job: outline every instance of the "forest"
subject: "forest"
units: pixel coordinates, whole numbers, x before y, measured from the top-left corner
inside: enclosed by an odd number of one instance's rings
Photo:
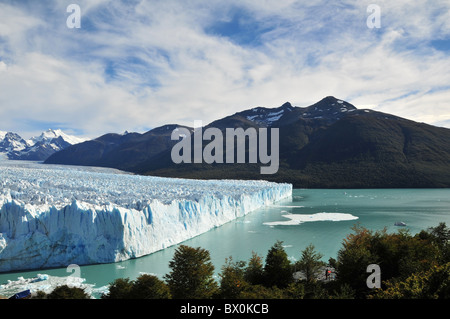
[[[215,276],[215,268],[210,259],[210,252],[200,247],[178,246],[169,264],[170,272],[162,278],[147,274],[140,275],[137,279],[119,278],[110,283],[109,291],[101,296],[102,299],[271,299],[450,299],[450,230],[444,222],[429,228],[413,235],[406,229],[400,229],[394,233],[388,233],[386,229],[373,231],[356,224],[344,240],[336,258],[331,258],[327,261],[322,260],[322,256],[311,243],[300,253],[295,263],[289,259],[281,241],[277,241],[268,251],[266,256],[261,256],[253,252],[248,261],[234,260],[232,256],[226,259],[218,276]],[[39,292],[32,298],[41,299],[87,299],[91,298],[82,288],[59,286],[50,293]],[[380,274],[368,272],[369,265],[375,265],[380,269]],[[375,280],[379,278],[379,285],[374,285]]]

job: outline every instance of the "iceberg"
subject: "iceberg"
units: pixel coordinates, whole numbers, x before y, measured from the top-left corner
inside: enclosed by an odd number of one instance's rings
[[[312,215],[304,214],[289,214],[281,215],[285,218],[290,219],[286,221],[264,222],[265,225],[273,226],[294,225],[299,225],[305,222],[328,221],[344,221],[355,220],[359,218],[350,214],[344,213],[331,213],[321,212],[323,213],[310,214]]]
[[[66,267],[70,264],[82,265],[117,262],[146,255],[182,242],[243,216],[254,210],[292,196],[292,185],[260,181],[214,180],[193,180],[133,175],[110,169],[64,166],[7,161],[0,163],[0,272]]]
[[[37,276],[32,278],[25,278],[21,276],[16,279],[18,280],[8,280],[8,282],[4,284],[0,284],[0,292],[3,296],[7,296],[9,297],[22,291],[28,290],[33,296],[40,291],[49,294],[57,287],[63,285],[67,285],[70,287],[82,288],[89,296],[97,295],[101,296],[104,293],[108,292],[108,287],[104,286],[105,287],[94,288],[95,285],[86,283],[86,279],[75,276],[60,277],[56,276],[52,276],[45,274],[37,274]]]

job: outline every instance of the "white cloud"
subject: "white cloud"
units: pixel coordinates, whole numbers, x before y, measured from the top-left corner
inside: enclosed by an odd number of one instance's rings
[[[17,6],[0,5],[0,38],[7,45],[0,51],[0,84],[0,128],[17,131],[30,130],[30,123],[60,123],[66,127],[80,130],[90,136],[127,130],[143,130],[168,123],[192,125],[195,118],[207,123],[213,120],[253,106],[276,107],[287,101],[299,106],[307,106],[328,95],[346,99],[357,106],[368,106],[400,116],[429,123],[448,123],[449,89],[444,87],[450,80],[448,52],[437,51],[428,45],[430,39],[449,36],[448,4],[442,1],[414,4],[404,1],[378,1],[382,11],[382,29],[372,31],[366,27],[367,2],[330,4],[326,2],[313,4],[290,1],[143,1],[134,6],[114,1],[81,1],[82,29],[70,31],[65,25],[66,12],[61,2],[56,2],[50,14],[45,10],[30,12]],[[231,21],[238,8],[246,11],[249,36],[258,36],[259,43],[247,45],[227,36],[215,35],[206,31],[215,23]]]

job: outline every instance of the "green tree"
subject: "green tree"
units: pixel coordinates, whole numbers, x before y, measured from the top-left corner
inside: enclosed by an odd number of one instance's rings
[[[268,287],[276,286],[279,288],[284,288],[288,286],[293,281],[293,277],[291,264],[285,251],[282,245],[283,241],[277,241],[271,248],[268,252],[266,259],[264,270],[265,278],[265,285]]]
[[[353,226],[354,233],[350,234],[344,239],[342,248],[338,252],[338,258],[336,266],[337,277],[341,285],[348,284],[355,292],[355,298],[363,298],[369,291],[366,281],[368,275],[366,271],[369,264],[379,264],[379,259],[375,256],[373,256],[370,248],[370,244],[372,236],[372,232],[358,225]]]
[[[171,297],[170,291],[166,283],[161,280],[157,277],[152,275],[144,274],[136,279],[133,284],[130,291],[130,297],[133,299],[170,299]]]
[[[242,299],[284,299],[285,295],[283,290],[275,286],[269,288],[262,285],[248,285],[241,293],[240,295]]]
[[[386,289],[378,289],[369,296],[370,299],[446,299],[450,298],[450,262],[442,266],[433,266],[427,271],[412,274],[409,277],[402,281],[394,279],[386,282]]]
[[[347,284],[343,284],[336,287],[332,285],[328,284],[329,288],[329,299],[354,299],[355,297],[355,293],[353,289]]]
[[[428,231],[435,239],[436,242],[442,245],[443,245],[447,244],[450,239],[450,230],[446,225],[446,223],[445,223],[440,222],[438,226],[429,228]]]
[[[304,299],[305,295],[305,287],[302,282],[292,282],[285,288],[283,290],[284,299]]]
[[[109,285],[108,293],[102,295],[100,299],[130,299],[131,297],[131,290],[133,286],[133,282],[128,278],[119,278],[115,280]]]
[[[197,299],[210,298],[218,291],[218,287],[213,277],[214,273],[214,267],[210,259],[210,252],[199,247],[198,248],[194,248],[184,245],[180,245],[176,250],[173,258],[169,263],[169,265],[171,272],[165,276],[166,281],[169,287],[172,297],[176,299]]]
[[[427,231],[430,235],[432,240],[436,243],[439,249],[441,254],[440,259],[442,263],[446,263],[450,262],[450,230],[446,225],[445,223],[440,223],[438,226],[429,228]]]
[[[315,281],[319,273],[320,269],[326,265],[321,259],[323,255],[315,251],[315,247],[310,243],[303,251],[300,260],[296,262],[296,270],[303,272],[306,278],[305,277],[306,282],[311,283],[309,282]]]
[[[251,257],[245,270],[244,277],[247,282],[253,285],[260,285],[264,283],[264,267],[262,259],[262,257],[258,255],[254,252],[252,252],[252,257]]]
[[[169,289],[166,283],[155,276],[146,274],[143,274],[134,281],[132,281],[128,278],[119,278],[115,280],[110,284],[108,293],[101,296],[102,299],[168,299],[171,297]]]
[[[46,298],[49,299],[90,299],[90,296],[84,290],[84,289],[77,287],[70,287],[67,285],[63,285],[55,288],[52,292],[48,294]]]
[[[220,284],[220,297],[227,299],[235,299],[240,298],[241,293],[249,284],[245,280],[244,276],[245,272],[245,262],[241,261],[233,262],[232,257],[230,257],[225,260],[225,264],[222,268]]]
[[[422,233],[412,237],[407,230],[401,230],[396,233],[388,234],[386,230],[373,232],[358,226],[353,227],[355,233],[348,235],[344,242],[343,247],[338,253],[337,272],[338,280],[342,283],[347,283],[354,290],[357,298],[364,298],[370,291],[366,284],[367,275],[366,270],[370,264],[376,264],[380,266],[381,270],[382,282],[396,278],[398,280],[403,280],[412,274],[424,271],[435,265],[439,264],[440,256],[439,246],[433,243],[432,235]]]

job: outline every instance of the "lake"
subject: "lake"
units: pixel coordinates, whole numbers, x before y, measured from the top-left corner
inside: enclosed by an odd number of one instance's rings
[[[208,249],[218,274],[225,262],[225,258],[232,256],[235,261],[240,260],[249,261],[253,251],[265,258],[267,252],[277,240],[283,241],[283,245],[291,260],[298,260],[303,249],[310,244],[314,245],[317,251],[324,255],[323,260],[327,262],[330,257],[336,258],[344,238],[352,232],[352,227],[357,224],[372,230],[380,230],[386,227],[388,232],[395,232],[400,228],[409,230],[411,234],[415,234],[429,227],[436,227],[441,221],[450,226],[450,189],[340,189],[336,190],[322,189],[294,189],[292,198],[255,211],[243,217],[184,242],[185,245]],[[77,276],[83,278],[85,284],[91,285],[93,294],[97,296],[110,283],[117,278],[127,278],[134,279],[143,273],[154,274],[161,278],[170,271],[168,265],[177,246],[173,246],[161,251],[136,259],[112,264],[81,266],[75,273],[67,272],[66,268],[4,274],[0,274],[0,284],[6,284],[8,280],[15,281],[22,276],[22,286],[18,281],[16,289],[29,287],[26,279],[35,277],[39,274],[45,274],[52,278],[66,279]],[[397,221],[406,222],[406,227],[393,226]],[[0,289],[0,295],[8,291]]]

